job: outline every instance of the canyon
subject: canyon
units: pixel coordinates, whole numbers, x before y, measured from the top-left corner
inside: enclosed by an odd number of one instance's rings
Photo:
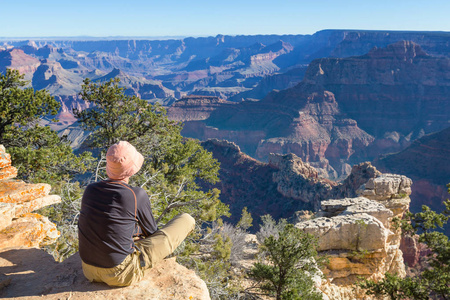
[[[71,138],[73,148],[81,147],[88,134],[77,127],[71,109],[86,109],[90,106],[78,95],[82,81],[85,77],[100,82],[119,76],[127,94],[166,106],[169,118],[184,123],[183,135],[205,141],[209,139],[228,140],[236,145],[221,150],[212,142],[203,144],[216,154],[230,174],[242,174],[244,165],[270,177],[253,183],[247,177],[248,187],[236,181],[232,184],[224,178],[222,198],[237,204],[235,214],[255,197],[263,198],[278,217],[290,215],[297,209],[319,208],[317,202],[292,202],[293,193],[279,186],[290,186],[281,179],[277,184],[271,180],[277,169],[275,154],[291,153],[317,170],[317,176],[335,182],[352,176],[352,165],[370,161],[382,171],[403,174],[414,180],[411,209],[417,211],[423,203],[439,210],[439,204],[447,195],[445,185],[450,179],[446,159],[450,110],[450,32],[415,32],[348,30],[324,30],[311,35],[280,35],[224,36],[159,40],[54,40],[0,41],[0,72],[13,68],[21,71],[34,89],[47,89],[62,105],[57,122],[41,121]],[[271,188],[267,195],[241,192],[250,186],[256,192],[262,184]],[[224,156],[223,151],[246,153],[245,165],[237,163],[245,154],[236,154],[236,161]],[[273,197],[280,199],[280,204],[270,202]],[[437,132],[433,139],[427,136]]]
[[[200,104],[195,110],[203,109],[208,110],[209,118],[196,119],[192,116],[186,119],[183,135],[204,140],[210,138],[226,139],[239,145],[244,152],[266,162],[270,153],[293,153],[320,170],[321,175],[334,179],[345,178],[349,173],[352,164],[374,160],[378,155],[400,151],[410,145],[412,141],[426,134],[447,128],[450,117],[449,78],[450,62],[449,58],[429,56],[415,43],[403,41],[383,48],[375,48],[365,55],[346,58],[330,58],[316,59],[309,64],[302,82],[291,88],[272,92],[260,101],[244,101],[234,105],[227,103],[218,106],[212,111],[207,104]],[[191,102],[189,107],[185,106],[185,114],[194,109]]]
[[[222,157],[237,165],[242,165],[241,172],[254,172],[246,178],[260,176],[260,180],[273,179],[267,187],[277,199],[276,192],[287,201],[312,204],[317,210],[315,216],[299,212],[296,219],[291,218],[296,227],[316,236],[319,242],[317,250],[328,257],[328,262],[322,270],[324,278],[316,278],[315,285],[325,299],[343,300],[361,298],[365,291],[352,288],[359,276],[380,280],[386,272],[394,272],[402,276],[406,275],[401,248],[400,231],[391,227],[391,218],[402,216],[409,206],[412,181],[405,176],[381,173],[368,163],[353,166],[351,175],[342,183],[336,183],[320,177],[315,169],[293,154],[273,155],[269,164],[258,162],[239,151],[238,146],[226,141],[211,140],[203,145],[217,156],[220,152]],[[125,298],[148,299],[211,299],[206,284],[194,272],[178,264],[174,258],[167,259],[151,268],[142,281],[123,288],[112,288],[100,283],[89,283],[82,274],[80,257],[77,253],[61,263],[55,262],[52,256],[38,248],[55,241],[59,234],[55,225],[46,218],[31,212],[42,207],[60,202],[60,196],[48,195],[51,188],[48,184],[30,184],[14,179],[18,170],[11,165],[10,155],[0,145],[0,204],[2,220],[0,231],[0,267],[4,272],[0,277],[0,297],[5,298],[26,297],[31,299],[42,297],[49,299]],[[221,177],[242,181],[244,186],[249,183],[242,175],[229,173],[223,167]],[[252,192],[252,188],[239,190],[229,189],[225,187],[222,191],[234,193]],[[259,205],[261,211],[275,207],[264,207],[264,203],[253,203],[252,209]],[[244,247],[252,247],[250,240]],[[262,196],[268,191],[260,190]],[[335,200],[324,200],[331,197]]]
[[[405,154],[414,151],[414,143],[425,135],[444,130],[450,126],[450,83],[450,32],[367,31],[363,30],[323,30],[311,35],[279,35],[225,36],[156,40],[52,40],[0,41],[0,72],[13,68],[21,71],[34,89],[47,89],[62,104],[57,123],[45,120],[41,122],[70,137],[74,148],[81,147],[88,134],[77,127],[71,109],[85,109],[90,107],[78,94],[83,78],[101,82],[118,76],[127,93],[166,106],[170,118],[184,123],[183,136],[205,140],[213,138],[234,142],[245,154],[267,163],[272,153],[284,154],[293,153],[317,169],[320,176],[335,180],[343,180],[350,174],[352,165],[365,161],[372,161],[383,170],[407,175],[414,180],[412,208],[416,210],[424,203],[436,208],[446,194],[445,186],[450,175],[438,158],[446,151],[445,137],[436,140],[438,150],[424,151],[423,146],[418,153],[436,153],[436,159],[420,159],[426,156]],[[421,168],[400,169],[399,164],[410,167],[414,159],[420,162]],[[380,159],[379,155],[400,154]],[[393,157],[408,163],[395,163]]]

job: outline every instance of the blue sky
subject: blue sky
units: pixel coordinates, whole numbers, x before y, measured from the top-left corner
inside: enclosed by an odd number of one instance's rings
[[[214,36],[218,34],[310,34],[323,29],[411,30],[450,31],[450,1],[446,0],[419,1],[415,0],[380,0],[376,1],[326,0],[293,1],[289,0],[229,0],[225,1],[183,0],[132,0],[126,1],[80,0],[76,1],[20,0],[0,0],[0,37],[90,36],[98,37],[117,36]]]

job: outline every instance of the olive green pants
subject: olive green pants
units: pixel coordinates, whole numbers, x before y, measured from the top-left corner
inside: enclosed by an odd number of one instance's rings
[[[135,242],[136,246],[141,251],[136,251],[126,257],[122,263],[115,267],[111,268],[102,268],[93,266],[82,262],[82,267],[84,275],[90,282],[104,282],[111,286],[127,286],[142,279],[144,275],[144,271],[161,261],[168,255],[174,252],[174,251],[194,228],[195,220],[188,214],[184,213],[175,217],[164,226],[149,237]],[[141,265],[141,260],[145,261],[145,266]]]

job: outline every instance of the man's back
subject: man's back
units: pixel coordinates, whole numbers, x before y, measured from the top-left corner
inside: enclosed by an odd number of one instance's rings
[[[125,258],[128,255],[134,251],[133,235],[141,234],[148,236],[157,231],[157,226],[151,211],[150,202],[146,193],[142,188],[132,187],[120,181],[108,180],[90,184],[86,189],[83,196],[78,226],[79,230],[79,251],[81,259],[86,263],[93,266],[105,268],[110,268],[119,265]]]

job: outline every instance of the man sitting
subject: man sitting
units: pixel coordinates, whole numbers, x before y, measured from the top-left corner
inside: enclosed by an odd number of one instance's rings
[[[159,229],[153,216],[149,199],[144,189],[128,185],[129,178],[140,170],[144,160],[143,156],[129,143],[124,140],[113,145],[108,149],[106,157],[107,162],[106,171],[109,179],[88,185],[83,195],[78,225],[79,245],[79,253],[82,260],[82,266],[85,277],[92,282],[104,282],[111,286],[127,286],[142,279],[145,270],[151,267],[173,252],[194,228],[195,222],[191,216],[185,213],[177,216]],[[133,236],[144,236],[145,238],[135,242]]]

